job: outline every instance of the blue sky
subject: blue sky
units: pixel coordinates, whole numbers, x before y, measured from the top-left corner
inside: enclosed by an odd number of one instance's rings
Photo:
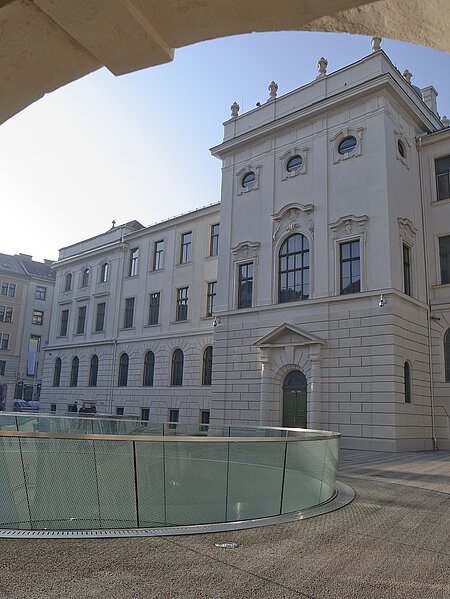
[[[229,118],[231,103],[236,100],[241,106],[241,113],[266,100],[268,83],[274,79],[279,85],[279,96],[316,78],[316,62],[322,55],[329,60],[328,73],[370,54],[370,37],[341,34],[286,32],[247,35],[201,43],[178,50],[172,63],[116,78],[104,68],[46,96],[0,126],[0,150],[2,206],[13,226],[2,230],[0,252],[12,254],[20,252],[32,254],[35,259],[57,258],[59,248],[107,230],[113,219],[119,224],[134,218],[147,225],[220,200],[220,162],[210,156],[209,148],[221,142],[223,121]],[[412,82],[421,88],[433,84],[438,91],[438,108],[441,115],[450,115],[450,56],[445,53],[384,39],[381,46],[401,72],[407,67],[413,74]]]

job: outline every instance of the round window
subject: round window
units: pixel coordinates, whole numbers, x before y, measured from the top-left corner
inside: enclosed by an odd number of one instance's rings
[[[345,155],[350,153],[356,148],[357,142],[356,138],[353,136],[348,136],[341,141],[338,147],[338,151],[341,155]]]
[[[289,159],[289,160],[286,165],[286,170],[289,172],[294,172],[298,171],[301,167],[303,163],[303,159],[300,155],[296,155]]]
[[[251,188],[255,184],[256,178],[254,171],[250,171],[246,173],[242,179],[242,187],[247,189]]]
[[[398,150],[399,154],[402,158],[406,158],[406,152],[405,147],[402,141],[400,140],[398,140]]]

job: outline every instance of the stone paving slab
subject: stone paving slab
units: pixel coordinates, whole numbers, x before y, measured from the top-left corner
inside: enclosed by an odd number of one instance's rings
[[[352,504],[338,511],[305,521],[229,533],[179,537],[89,540],[0,540],[0,599],[73,599],[95,598],[216,599],[276,599],[280,598],[337,599],[450,599],[450,452],[395,454],[353,451],[342,451],[340,480],[353,487],[358,495]],[[217,549],[214,544],[225,539],[239,543],[238,549]]]

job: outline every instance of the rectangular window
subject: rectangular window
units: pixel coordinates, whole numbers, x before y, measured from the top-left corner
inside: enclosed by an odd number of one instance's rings
[[[439,238],[439,248],[440,266],[441,280],[441,284],[450,284],[450,235],[443,237]]]
[[[68,326],[69,314],[69,310],[62,310],[61,314],[60,335],[61,336],[67,336]]]
[[[5,375],[6,361],[4,360],[0,360],[0,376],[4,376]]]
[[[82,306],[78,308],[78,313],[77,326],[76,333],[79,334],[83,334],[85,331],[86,314],[87,308],[86,306]]]
[[[4,282],[2,282],[1,289],[1,295],[3,296],[14,297],[16,292],[16,284],[12,283]]]
[[[188,232],[181,235],[180,263],[183,264],[191,261],[191,257],[192,232]]]
[[[57,409],[57,404],[51,404],[50,408],[50,412],[53,413],[55,413]]]
[[[436,186],[437,184],[437,199],[439,200],[450,199],[450,155],[435,160]]]
[[[149,421],[150,413],[150,412],[149,408],[141,408],[141,420],[144,421]]]
[[[218,254],[219,240],[219,224],[215,224],[211,226],[210,235],[210,256],[217,256]]]
[[[188,293],[189,287],[185,287],[177,289],[177,296],[176,317],[176,321],[186,321],[188,317]]]
[[[150,294],[149,311],[148,325],[154,325],[158,324],[159,320],[160,295],[158,291],[154,293]]]
[[[134,312],[135,298],[127,298],[125,301],[124,325],[124,328],[132,328],[133,326],[134,316]]]
[[[176,425],[179,421],[179,410],[177,409],[170,409],[169,412],[169,429],[176,429]]]
[[[129,277],[136,276],[138,272],[138,270],[139,248],[134,248],[130,250]]]
[[[40,351],[41,337],[35,335],[31,335],[29,341],[28,351],[27,358],[27,376],[36,376],[38,368],[39,363],[37,358]]]
[[[35,292],[35,299],[45,301],[46,299],[46,294],[47,288],[42,286],[37,286]]]
[[[98,304],[97,305],[96,317],[95,328],[95,332],[100,332],[104,330],[106,303],[102,302]]]
[[[252,306],[253,300],[253,262],[245,264],[239,265],[238,274],[238,308],[247,308]]]
[[[9,348],[9,343],[10,335],[5,333],[0,333],[0,350],[8,350]]]
[[[43,325],[43,321],[44,313],[43,311],[35,310],[33,311],[32,320],[32,324],[37,325]]]
[[[210,422],[210,411],[208,410],[201,410],[200,419],[201,424],[200,429],[200,431],[204,431],[202,432],[208,431],[208,426]]]
[[[360,279],[360,240],[354,240],[340,244],[340,294],[346,294],[360,292],[361,288]]]
[[[0,322],[11,323],[12,321],[13,312],[13,308],[12,307],[4,306],[0,306]]]
[[[116,415],[120,415],[118,416],[124,415],[124,407],[116,407]]]
[[[207,293],[207,299],[206,316],[208,317],[212,317],[213,315],[215,303],[216,293],[216,288],[217,282],[210,282],[209,284],[208,282]]]
[[[160,270],[163,268],[164,248],[164,240],[159,240],[154,243],[154,251],[153,266],[153,270]]]
[[[404,289],[404,293],[410,296],[412,295],[411,276],[411,264],[410,247],[404,244],[403,245],[403,269]]]

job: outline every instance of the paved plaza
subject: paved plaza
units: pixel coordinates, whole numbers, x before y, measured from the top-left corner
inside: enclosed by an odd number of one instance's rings
[[[358,451],[341,451],[339,479],[356,490],[356,499],[343,509],[319,517],[293,523],[234,532],[175,537],[86,540],[21,540],[1,539],[0,599],[41,599],[128,598],[173,599],[207,598],[216,599],[278,598],[333,599],[450,599],[450,452],[421,452],[400,454]],[[239,543],[237,549],[218,549],[214,543],[225,540]]]

